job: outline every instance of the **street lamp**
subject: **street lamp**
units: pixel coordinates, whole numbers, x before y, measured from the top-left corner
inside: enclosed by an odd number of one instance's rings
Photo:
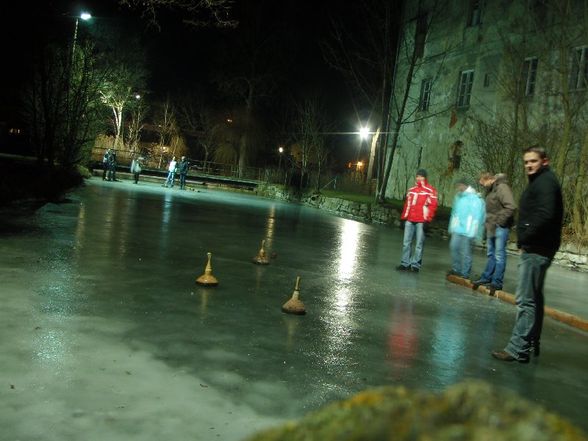
[[[74,57],[77,38],[79,19],[86,21],[90,20],[93,16],[91,14],[85,11],[84,11],[77,17],[76,18],[74,32],[72,48],[72,63]]]
[[[366,140],[368,137],[370,133],[370,131],[368,127],[361,127],[359,131],[359,134],[362,140]]]
[[[278,149],[279,155],[279,170],[281,170],[281,165],[282,157],[284,150],[285,149],[281,146],[280,145]]]

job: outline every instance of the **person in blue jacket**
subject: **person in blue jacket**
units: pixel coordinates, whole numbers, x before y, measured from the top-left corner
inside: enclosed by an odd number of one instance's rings
[[[485,217],[485,203],[482,198],[469,183],[467,179],[461,178],[456,183],[456,188],[457,192],[452,205],[452,210],[449,225],[449,233],[451,234],[450,247],[452,266],[447,275],[454,275],[468,279],[472,268],[472,250],[475,239],[480,240],[483,232]]]

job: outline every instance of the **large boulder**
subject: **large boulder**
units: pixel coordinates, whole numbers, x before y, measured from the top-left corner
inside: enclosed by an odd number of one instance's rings
[[[459,441],[463,440],[486,441],[504,440],[521,441],[558,441],[587,440],[586,436],[578,429],[562,418],[533,403],[528,401],[509,391],[496,388],[486,383],[478,381],[469,381],[448,388],[444,393],[437,394],[428,392],[410,391],[402,387],[384,387],[363,391],[347,400],[333,403],[301,419],[255,435],[248,441],[357,441],[412,440]]]

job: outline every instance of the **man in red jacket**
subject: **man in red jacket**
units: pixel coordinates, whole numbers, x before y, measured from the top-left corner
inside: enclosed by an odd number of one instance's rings
[[[400,220],[405,220],[403,246],[401,264],[395,268],[400,271],[408,271],[419,272],[422,262],[422,256],[425,237],[424,224],[432,221],[438,205],[437,190],[427,182],[427,172],[423,169],[419,169],[416,174],[416,185],[409,189],[405,199],[405,203]],[[416,242],[414,252],[411,256],[412,244],[416,233]]]

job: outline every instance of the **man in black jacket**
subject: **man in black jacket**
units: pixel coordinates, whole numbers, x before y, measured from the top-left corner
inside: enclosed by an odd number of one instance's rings
[[[504,350],[491,352],[493,357],[502,361],[517,361],[521,363],[528,363],[531,350],[538,357],[544,310],[544,298],[543,289],[546,273],[561,242],[561,232],[563,221],[563,204],[560,184],[549,166],[549,160],[544,149],[536,145],[526,149],[523,156],[525,169],[529,182],[521,197],[519,207],[519,218],[517,226],[517,245],[521,252],[516,293],[517,316],[510,340]]]

